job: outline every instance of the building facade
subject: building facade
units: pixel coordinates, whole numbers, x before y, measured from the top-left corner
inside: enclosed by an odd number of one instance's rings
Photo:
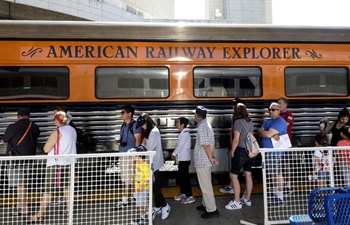
[[[214,20],[226,20],[236,24],[272,24],[272,0],[210,0],[208,4],[209,4],[208,11],[209,9],[209,18],[207,19]]]
[[[0,0],[0,19],[40,20],[79,20],[102,21],[131,22],[141,22],[145,19],[174,19],[174,0]]]
[[[126,7],[127,11],[134,13],[141,16],[143,18],[149,18],[168,19],[173,19],[174,17],[174,0],[151,0],[153,1],[147,0],[119,0],[126,4]]]

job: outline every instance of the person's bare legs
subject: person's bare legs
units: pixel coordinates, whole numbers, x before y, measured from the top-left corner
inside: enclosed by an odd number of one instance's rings
[[[231,183],[232,181],[233,186],[232,186],[234,190],[234,199],[236,202],[240,202],[240,184],[238,179],[238,175],[230,173]]]
[[[278,187],[278,191],[283,192],[284,184],[284,179],[282,174],[276,174],[275,176],[277,185]]]
[[[244,170],[246,185],[246,191],[245,198],[248,200],[250,200],[253,186],[253,184],[251,172],[245,171]]]
[[[285,166],[286,184],[287,187],[285,187],[291,189],[291,175],[290,170],[291,172],[291,167],[289,162],[288,162],[283,166]]]
[[[40,204],[40,208],[38,212],[33,216],[29,217],[30,218],[26,220],[32,221],[35,221],[44,216],[46,208],[47,208],[51,200],[51,193],[44,193],[42,197],[42,199]]]
[[[64,196],[66,203],[66,207],[65,211],[68,213],[70,213],[70,197],[69,192],[70,194],[69,190],[70,191],[69,187],[68,187],[64,189]]]
[[[17,207],[23,215],[28,213],[28,208],[27,195],[26,186],[24,185],[18,185],[17,188],[17,194],[18,198]]]

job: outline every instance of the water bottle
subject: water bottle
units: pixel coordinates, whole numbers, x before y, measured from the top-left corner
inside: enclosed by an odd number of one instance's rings
[[[248,147],[249,149],[247,150],[252,151],[252,142],[250,138],[251,137],[247,137],[247,141]]]

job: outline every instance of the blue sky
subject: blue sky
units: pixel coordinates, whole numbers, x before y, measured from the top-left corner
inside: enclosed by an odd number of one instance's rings
[[[278,25],[311,25],[334,26],[350,26],[350,0],[272,0],[273,8],[273,24]],[[175,0],[175,18],[180,19],[205,19],[204,6],[204,0]]]

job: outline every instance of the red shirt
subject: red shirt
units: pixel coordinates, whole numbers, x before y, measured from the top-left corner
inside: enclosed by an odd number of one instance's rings
[[[289,123],[288,127],[287,128],[287,132],[290,139],[291,141],[292,137],[291,132],[294,121],[294,117],[292,113],[287,110],[287,111],[283,113],[281,111],[280,116],[288,123]]]
[[[350,150],[340,150],[340,155],[339,160],[345,162],[350,162]],[[350,146],[350,141],[346,140],[340,140],[337,144],[337,146]]]

